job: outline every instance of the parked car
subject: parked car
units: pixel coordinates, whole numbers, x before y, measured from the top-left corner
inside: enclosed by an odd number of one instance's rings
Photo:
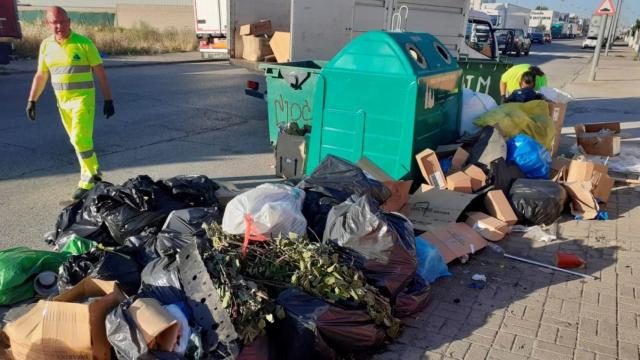
[[[498,47],[504,56],[513,53],[517,56],[523,55],[529,55],[531,45],[531,41],[522,29],[501,29],[495,32],[498,42]]]
[[[597,37],[593,36],[589,36],[583,41],[582,46],[583,49],[592,48],[596,48],[597,44]]]
[[[530,35],[531,44],[532,43],[546,44],[545,43],[545,38],[543,33],[539,32],[532,32]]]
[[[544,39],[545,43],[550,43],[548,44],[552,43],[552,35],[549,33],[545,33],[544,35]]]

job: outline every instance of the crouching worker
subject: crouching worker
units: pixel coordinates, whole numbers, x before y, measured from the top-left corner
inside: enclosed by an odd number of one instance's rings
[[[507,103],[517,102],[521,103],[525,103],[534,100],[539,100],[543,99],[543,96],[535,91],[536,75],[532,72],[527,70],[522,76],[520,83],[520,89],[515,90],[511,94],[506,100]]]

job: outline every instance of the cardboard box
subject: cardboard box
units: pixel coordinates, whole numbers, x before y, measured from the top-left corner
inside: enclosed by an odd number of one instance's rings
[[[599,208],[596,200],[591,192],[592,183],[589,181],[584,181],[580,182],[575,182],[563,184],[572,201],[571,204],[571,213],[575,216],[581,216],[585,220],[590,220],[596,218]]]
[[[426,184],[421,184],[420,191],[420,192],[424,192],[429,191],[435,189],[433,186]]]
[[[430,149],[426,149],[415,156],[421,172],[423,176],[429,185],[433,186],[439,189],[443,189],[447,188],[447,184],[446,179],[444,173],[441,168],[438,158],[434,151]]]
[[[555,131],[555,135],[554,139],[552,143],[552,151],[551,153],[553,158],[557,153],[559,148],[561,137],[561,132],[564,124],[567,107],[567,104],[551,102],[548,102],[549,109],[549,113],[554,125]]]
[[[244,35],[246,36],[242,36],[243,46],[243,52],[242,56],[245,60],[252,61],[261,61],[267,56],[274,53],[269,45],[269,39],[264,36]]]
[[[614,156],[619,155],[621,143],[620,128],[620,123],[618,122],[608,123],[584,124],[575,126],[575,131],[578,145],[582,147],[584,151],[588,154],[604,156]],[[602,133],[601,131],[607,131]]]
[[[445,227],[457,221],[460,216],[470,204],[478,195],[467,194],[446,190],[433,189],[425,192],[415,192],[409,199],[408,203],[403,208],[401,212],[411,220],[415,229],[423,231],[433,230],[441,227]]]
[[[448,176],[447,177],[447,189],[454,191],[470,194],[473,192],[472,184],[472,180],[470,176],[460,171]]]
[[[492,190],[487,193],[484,199],[484,204],[489,214],[494,217],[510,225],[514,225],[519,221],[514,211],[507,198],[502,190]]]
[[[483,170],[478,167],[474,165],[470,165],[464,169],[464,173],[470,177],[471,181],[472,191],[475,192],[484,187],[486,184],[487,177]]]
[[[276,159],[276,176],[287,178],[301,177],[304,173],[306,164],[307,152],[305,137],[301,136],[284,134],[279,134],[275,155]]]
[[[105,321],[107,313],[126,298],[115,282],[98,280],[87,277],[68,291],[56,297],[51,301],[41,300],[28,312],[13,322],[6,325],[4,332],[9,341],[12,354],[15,360],[54,360],[77,359],[96,360],[110,359],[111,353],[111,346],[106,337]],[[96,299],[87,304],[74,303],[89,297]]]
[[[273,36],[269,44],[276,58],[278,63],[281,63],[290,61],[291,41],[291,36],[289,32],[276,31]]]
[[[471,212],[467,214],[468,217],[466,222],[470,227],[484,238],[491,241],[498,241],[503,239],[510,231],[510,225],[496,218],[490,216],[481,212]]]
[[[245,24],[240,26],[239,34],[243,36],[249,35],[253,35],[257,36],[262,35],[272,35],[272,26],[270,20],[261,20],[251,24]]]
[[[469,153],[462,148],[459,148],[454,154],[452,160],[451,166],[449,170],[449,173],[451,173],[462,170],[466,163],[470,155]]]
[[[464,223],[451,223],[446,226],[432,231],[426,232],[420,235],[421,238],[436,246],[442,255],[447,264],[454,260],[468,254],[472,254],[488,245],[487,241],[479,235],[470,227]]]
[[[151,349],[172,352],[176,345],[180,331],[180,325],[174,317],[162,307],[158,300],[151,298],[138,298],[127,310],[146,342],[148,348]]]
[[[366,175],[374,179],[383,183],[391,192],[390,198],[386,200],[384,204],[381,205],[381,208],[390,212],[397,212],[401,210],[408,201],[411,188],[413,182],[412,180],[406,181],[396,181],[383,170],[366,157],[363,157],[355,164],[364,171]]]

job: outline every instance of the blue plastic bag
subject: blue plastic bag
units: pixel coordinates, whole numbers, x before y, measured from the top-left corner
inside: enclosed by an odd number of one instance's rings
[[[510,139],[507,143],[508,150],[507,159],[510,162],[515,163],[528,179],[549,179],[552,160],[549,152],[540,144],[528,135],[520,134]]]
[[[417,270],[416,271],[420,277],[428,283],[432,283],[438,278],[451,275],[442,255],[436,246],[433,245],[424,239],[416,236],[416,255],[418,263]]]

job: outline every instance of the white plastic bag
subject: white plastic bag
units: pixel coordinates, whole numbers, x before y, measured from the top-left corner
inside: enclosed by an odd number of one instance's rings
[[[542,87],[539,92],[548,100],[557,103],[566,104],[575,99],[571,95],[556,88]]]
[[[486,94],[475,92],[467,88],[463,88],[463,103],[462,108],[460,132],[459,131],[460,136],[464,136],[465,134],[472,134],[482,130],[473,124],[473,121],[486,112],[495,108],[498,106],[494,99],[490,96]]]
[[[282,234],[287,235],[291,233],[302,234],[306,232],[307,223],[301,211],[305,194],[303,190],[280,184],[263,184],[234,198],[227,204],[222,223],[222,227],[225,232],[232,234],[245,234],[245,215],[251,215],[256,230],[262,234]]]

